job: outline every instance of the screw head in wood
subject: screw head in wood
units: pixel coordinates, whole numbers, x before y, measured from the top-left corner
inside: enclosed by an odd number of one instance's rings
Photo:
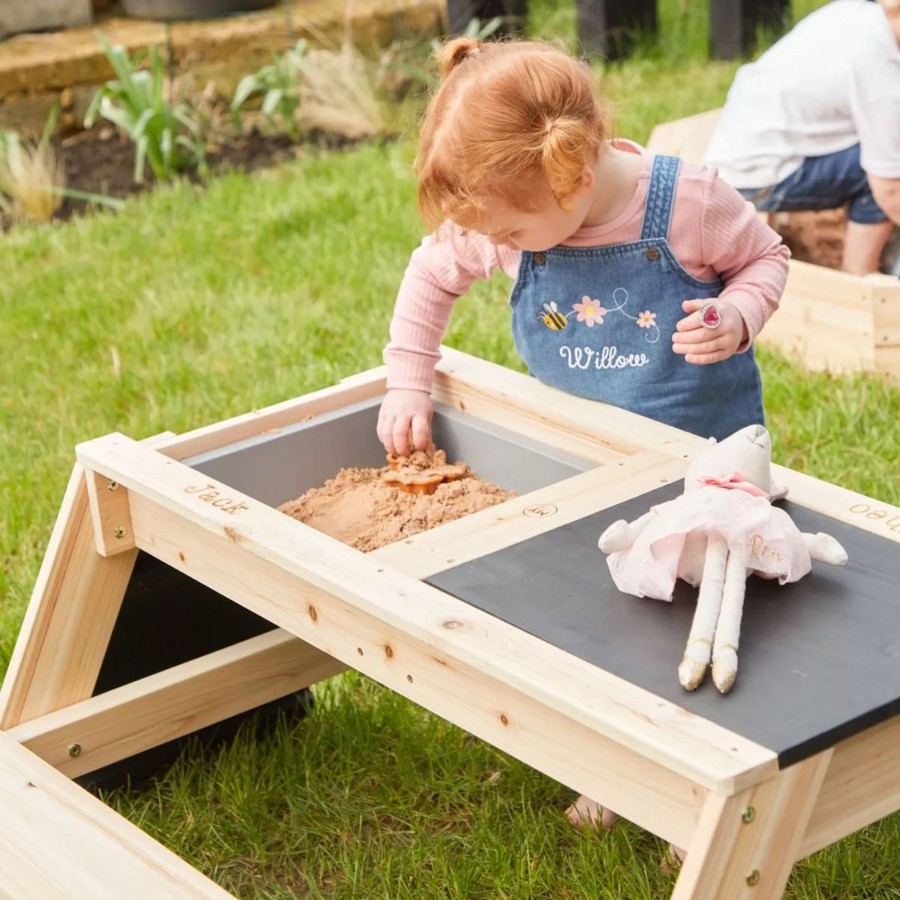
[[[743,811],[742,816],[742,820],[745,824],[749,824],[754,820],[755,816],[755,808],[752,806],[747,806]]]
[[[117,490],[119,486],[117,482],[113,480],[107,480],[107,490],[112,491]]]
[[[77,758],[81,753],[81,745],[77,743],[73,743],[68,748],[68,753],[71,758]]]
[[[746,884],[752,887],[759,883],[761,876],[759,869],[753,869],[746,877]]]
[[[116,526],[114,530],[114,535],[117,539],[121,539],[125,537],[126,532],[124,528],[120,526]]]

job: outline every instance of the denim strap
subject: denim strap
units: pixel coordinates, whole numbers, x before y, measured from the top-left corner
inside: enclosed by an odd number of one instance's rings
[[[676,157],[661,155],[656,155],[653,160],[649,181],[641,234],[641,240],[667,238],[678,175],[682,161]]]

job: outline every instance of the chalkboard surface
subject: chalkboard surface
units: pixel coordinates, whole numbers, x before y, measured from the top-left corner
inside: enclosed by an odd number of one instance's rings
[[[803,531],[830,533],[844,545],[851,559],[845,568],[813,562],[813,571],[799,582],[783,586],[754,576],[748,579],[736,685],[728,695],[719,694],[709,676],[697,692],[686,692],[677,681],[677,667],[687,642],[697,590],[679,581],[673,603],[624,595],[613,584],[604,554],[597,548],[598,536],[616,519],[634,520],[651,506],[679,495],[684,483],[678,482],[428,578],[427,582],[578,657],[774,751],[783,768],[900,712],[900,548],[896,543],[785,501],[783,507]]]

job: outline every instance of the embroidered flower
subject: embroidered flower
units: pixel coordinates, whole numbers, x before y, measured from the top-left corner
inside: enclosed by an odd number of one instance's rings
[[[645,328],[650,328],[655,326],[656,313],[651,312],[649,311],[644,311],[638,314],[636,321],[638,327]]]
[[[608,312],[600,303],[599,299],[593,299],[585,295],[580,303],[574,303],[573,308],[577,314],[577,321],[585,323],[588,327],[592,327],[596,324],[602,324],[606,313]]]

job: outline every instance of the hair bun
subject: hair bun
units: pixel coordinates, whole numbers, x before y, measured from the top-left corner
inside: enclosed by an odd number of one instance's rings
[[[439,52],[438,57],[440,64],[440,75],[443,80],[460,64],[465,60],[479,52],[482,43],[478,39],[470,37],[459,37],[446,42],[442,46]]]

